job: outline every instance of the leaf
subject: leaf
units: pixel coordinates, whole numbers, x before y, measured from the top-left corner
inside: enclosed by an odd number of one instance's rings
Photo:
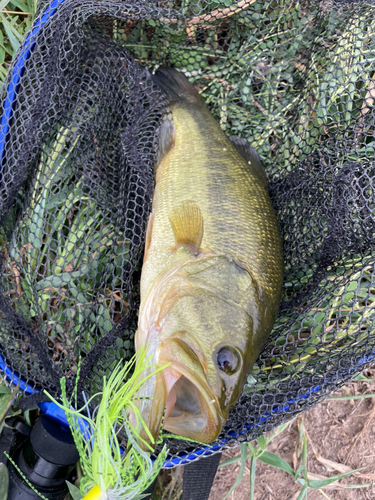
[[[250,474],[250,500],[254,500],[255,479],[256,473],[256,469],[257,457],[252,457],[251,461]]]
[[[9,483],[9,475],[8,470],[5,464],[1,463],[0,464],[0,500],[7,500],[8,495]]]
[[[257,439],[259,447],[260,448],[258,452],[259,454],[259,451],[263,452],[265,451],[267,446],[267,442],[264,436],[262,435]]]
[[[371,383],[375,382],[374,381],[374,380],[369,378],[364,375],[362,374],[364,373],[360,373],[354,377],[353,380],[354,381],[363,381]],[[366,295],[367,297],[367,292]]]
[[[365,488],[371,486],[371,483],[357,485],[347,484],[342,484],[338,482],[336,482],[329,485],[323,487],[329,490],[335,490],[354,489]],[[310,482],[316,480],[322,480],[329,479],[321,475],[309,472],[307,472],[307,477],[309,481]]]
[[[25,12],[29,12],[29,9],[26,3],[20,0],[11,0],[11,2],[14,6],[18,7],[21,11],[25,13]]]
[[[12,404],[13,400],[17,391],[17,390],[12,393],[8,390],[8,393],[4,392],[0,395],[0,423],[4,420],[7,413]]]
[[[23,412],[23,416],[26,423],[31,429],[32,425],[30,416],[30,412],[35,410],[39,408],[38,405],[33,405],[33,406],[29,408]]]
[[[307,488],[309,488],[305,485],[302,489],[298,497],[297,496],[297,500],[302,500],[307,497]]]
[[[274,430],[267,434],[265,437],[267,444],[269,444],[272,440],[283,432],[295,419],[293,419],[279,426]]]
[[[296,472],[295,473],[295,479],[298,480],[303,472],[305,471],[305,465],[301,464],[298,468]]]
[[[4,10],[10,2],[10,0],[4,0],[0,1],[0,11]]]
[[[2,382],[2,384],[0,386],[0,395],[5,394],[10,394],[11,392],[8,387],[4,384],[4,382]]]
[[[324,465],[335,470],[336,470],[341,473],[345,473],[351,471],[351,468],[348,466],[325,458],[320,455],[321,454],[316,453],[315,455],[317,460],[323,464]]]
[[[249,443],[248,441],[248,447],[250,450],[250,455],[249,453],[248,458],[253,457],[251,456],[256,456],[257,452],[255,448],[250,441]]]
[[[13,27],[5,18],[3,14],[0,14],[0,18],[2,23],[3,23],[4,28],[10,43],[15,53],[17,51],[20,46],[20,41],[18,41],[16,35],[16,31]]]
[[[66,481],[67,487],[68,485],[69,492],[73,500],[81,500],[83,497],[79,489],[73,484],[68,481]]]
[[[247,377],[247,384],[250,385],[255,385],[257,381],[256,380],[251,374]]]
[[[294,477],[294,475],[295,475],[293,470],[290,466],[284,459],[277,455],[273,453],[265,451],[262,455],[258,457],[259,459],[260,460],[267,464],[278,468],[288,473]]]
[[[342,479],[343,478],[351,475],[364,469],[362,468],[354,470],[338,475],[332,476],[329,478],[324,479],[320,480],[310,480],[308,483],[309,487],[316,489],[322,488]]]
[[[247,442],[245,442],[240,444],[240,448],[241,454],[240,458],[241,460],[241,464],[239,472],[235,483],[224,498],[224,500],[226,500],[233,492],[237,487],[241,481],[245,470],[247,455],[246,450],[247,452]]]

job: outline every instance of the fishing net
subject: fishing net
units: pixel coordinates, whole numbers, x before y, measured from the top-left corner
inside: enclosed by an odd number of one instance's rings
[[[283,238],[285,264],[283,297],[278,318],[270,339],[249,376],[241,396],[212,452],[258,436],[316,404],[364,368],[373,357],[375,312],[374,255],[375,229],[374,166],[375,35],[374,7],[368,2],[323,1],[185,0],[126,1],[104,0],[56,0],[42,3],[32,29],[17,55],[2,90],[3,111],[0,138],[1,177],[0,182],[0,332],[1,366],[7,378],[29,393],[45,388],[57,396],[60,377],[66,376],[71,391],[81,357],[80,389],[90,395],[101,386],[101,379],[121,360],[131,357],[139,303],[139,283],[146,226],[152,200],[159,127],[167,106],[166,98],[153,84],[150,73],[159,66],[172,66],[182,71],[198,89],[226,135],[244,137],[258,150],[268,175],[269,186]],[[206,451],[182,442],[172,441],[168,466],[192,460]]]

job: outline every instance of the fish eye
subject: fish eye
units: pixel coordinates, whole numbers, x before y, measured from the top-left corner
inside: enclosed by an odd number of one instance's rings
[[[240,367],[241,363],[240,356],[237,349],[233,348],[229,346],[225,346],[218,351],[216,360],[219,368],[222,371],[227,375],[232,375],[237,372]]]

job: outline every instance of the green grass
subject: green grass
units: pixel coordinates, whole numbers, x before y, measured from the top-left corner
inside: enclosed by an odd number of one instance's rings
[[[250,459],[250,496],[249,500],[254,500],[254,491],[256,479],[256,465],[258,460],[277,468],[287,473],[297,482],[302,486],[297,500],[303,500],[308,498],[308,492],[311,490],[318,490],[324,495],[323,488],[335,483],[346,477],[350,476],[363,470],[363,468],[348,471],[340,474],[322,478],[314,478],[313,474],[309,473],[307,455],[309,438],[302,419],[298,421],[299,429],[299,436],[297,444],[297,457],[299,464],[295,471],[282,457],[266,450],[273,439],[285,431],[291,422],[282,425],[266,436],[262,436],[253,442],[241,443],[240,448],[240,455],[222,462],[218,467],[224,467],[239,461],[241,465],[238,476],[235,483],[229,491],[224,499],[225,500],[230,496],[239,484],[243,477],[247,460]],[[373,484],[345,485],[339,483],[341,488],[348,489],[368,488]]]
[[[4,81],[10,65],[16,51],[17,51],[30,27],[36,12],[37,0],[15,0],[11,1],[5,0],[0,0],[0,80]]]
[[[122,266],[128,255],[128,244],[123,233],[108,219],[108,214],[100,210],[97,203],[85,194],[82,179],[73,167],[74,155],[79,145],[79,137],[75,136],[73,129],[62,127],[55,133],[52,143],[41,154],[39,170],[36,175],[29,201],[28,207],[14,231],[6,248],[8,256],[2,277],[4,293],[12,302],[17,313],[38,329],[41,316],[50,342],[49,347],[54,350],[54,362],[65,374],[75,369],[81,352],[89,352],[96,339],[105,336],[120,320],[123,314],[129,309],[127,297],[122,289]],[[38,360],[29,352],[22,352],[22,363],[29,362],[29,370],[34,368],[36,378],[40,370]],[[8,339],[8,347],[16,352],[21,349],[19,341]],[[74,343],[74,359],[68,356],[64,346],[70,346]],[[0,229],[0,243],[8,242],[6,231]],[[90,306],[95,300],[98,304],[96,311],[91,311]],[[15,212],[10,212],[8,218],[15,220]],[[98,285],[104,292],[98,296]]]

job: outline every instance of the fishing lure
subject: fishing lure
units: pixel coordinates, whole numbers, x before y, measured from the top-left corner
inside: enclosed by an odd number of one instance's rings
[[[156,442],[151,435],[135,403],[139,389],[147,379],[167,366],[156,366],[151,364],[145,347],[142,347],[131,360],[122,367],[120,363],[114,370],[109,378],[103,377],[103,390],[90,398],[83,407],[77,410],[72,404],[73,397],[77,403],[77,385],[70,402],[67,397],[65,377],[61,379],[62,405],[47,393],[50,398],[64,410],[80,457],[80,464],[83,474],[80,484],[80,490],[83,500],[136,500],[142,498],[142,494],[155,480],[164,462],[168,451],[165,445],[153,462],[150,455],[157,443],[161,441],[161,434]],[[127,443],[122,449],[119,435],[121,431],[126,437]],[[90,404],[100,399],[99,403],[91,413],[89,408]],[[148,436],[148,442],[140,436],[140,430]],[[128,417],[129,411],[134,415],[135,420],[130,421]]]

